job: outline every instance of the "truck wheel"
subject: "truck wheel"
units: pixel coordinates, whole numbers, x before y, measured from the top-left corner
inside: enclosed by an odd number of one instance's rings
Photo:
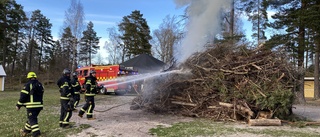
[[[126,91],[121,90],[121,91],[118,90],[114,92],[116,93],[114,94],[118,95],[122,95],[126,94]]]
[[[100,88],[100,94],[106,94],[106,88],[102,88],[101,90]]]

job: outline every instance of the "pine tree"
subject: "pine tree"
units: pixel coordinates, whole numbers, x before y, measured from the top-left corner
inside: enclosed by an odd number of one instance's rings
[[[64,29],[62,36],[60,40],[61,50],[61,54],[58,55],[61,55],[61,59],[64,61],[60,63],[65,63],[64,68],[71,68],[72,66],[72,61],[75,56],[72,55],[74,55],[73,51],[73,46],[76,38],[72,35],[71,29],[68,27]]]
[[[97,50],[101,47],[98,46],[100,37],[97,37],[97,35],[93,28],[94,26],[92,22],[90,21],[87,26],[87,28],[83,33],[83,37],[81,38],[80,45],[80,54],[84,56],[81,56],[80,61],[85,61],[86,63],[86,65],[88,65],[87,61],[89,61],[89,65],[91,65],[92,55],[93,54],[97,54]]]
[[[304,55],[306,48],[305,39],[306,29],[306,25],[305,27],[306,21],[302,18],[307,15],[305,15],[305,10],[307,9],[306,0],[293,0],[289,1],[274,1],[269,4],[277,10],[277,12],[272,18],[276,21],[270,24],[271,27],[278,30],[285,30],[285,33],[281,34],[277,34],[271,37],[271,39],[267,41],[266,45],[271,48],[276,47],[283,47],[294,57],[292,61],[296,63],[298,72],[296,75],[297,79],[297,90],[296,95],[298,100],[297,101],[301,103],[305,103],[304,92],[304,63]]]
[[[143,53],[150,54],[151,54],[151,45],[149,41],[153,38],[150,35],[150,29],[147,23],[146,19],[143,18],[143,14],[139,13],[141,12],[137,10],[134,10],[130,15],[123,17],[122,21],[118,26],[120,31],[124,35],[120,36],[124,44],[126,50],[127,48],[127,53],[126,53],[129,58]]]
[[[26,20],[26,16],[22,6],[18,4],[13,0],[4,0],[0,1],[0,56],[1,54],[0,60],[0,64],[4,65],[5,70],[7,65],[8,67],[10,63],[12,67],[12,71],[14,68],[14,64],[17,59],[17,51],[21,45],[20,46],[19,37],[22,33],[20,31],[23,27],[23,25]]]
[[[265,32],[268,26],[268,21],[267,10],[269,6],[269,1],[267,0],[241,0],[241,4],[242,4],[241,8],[238,8],[241,10],[246,12],[244,13],[248,16],[248,20],[252,22],[253,23],[252,30],[253,32],[252,37],[258,41],[258,44],[256,45],[260,45],[261,41],[268,39],[266,37],[266,36]]]
[[[49,48],[50,48],[49,45],[53,45],[53,39],[51,33],[51,29],[52,25],[49,21],[49,19],[44,16],[40,16],[38,24],[36,26],[37,31],[36,36],[36,37],[40,43],[40,47],[37,48],[39,57],[38,60],[38,70],[42,69],[41,68],[41,64],[44,64],[42,59],[46,56],[47,53],[45,52],[44,51]],[[45,44],[47,45],[44,45]]]

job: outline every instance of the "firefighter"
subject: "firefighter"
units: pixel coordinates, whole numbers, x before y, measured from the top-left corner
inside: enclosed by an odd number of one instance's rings
[[[40,130],[38,123],[38,116],[40,112],[43,108],[43,99],[44,89],[42,85],[37,79],[36,73],[34,72],[30,72],[26,75],[29,80],[24,86],[20,94],[20,98],[16,105],[16,109],[20,111],[21,106],[26,107],[28,121],[26,122],[23,130],[21,130],[21,136],[26,136],[29,132],[30,134],[31,132],[33,137],[39,137],[41,133]]]
[[[80,95],[81,87],[79,81],[78,82],[77,72],[74,72],[73,75],[73,79],[72,77],[71,83],[74,93],[73,100],[74,98],[74,105],[73,103],[74,109],[72,109],[76,112],[77,111],[76,107],[78,106],[80,99]]]
[[[97,91],[97,82],[96,74],[95,70],[91,70],[89,76],[85,78],[84,87],[86,91],[85,92],[85,99],[86,103],[85,104],[80,110],[78,116],[82,118],[84,113],[86,112],[87,118],[89,120],[94,120],[95,118],[93,116],[93,111],[95,107],[94,96],[96,95]]]
[[[71,127],[69,123],[69,121],[72,115],[73,107],[73,101],[72,103],[73,97],[73,93],[71,84],[70,80],[70,76],[71,72],[70,69],[64,69],[63,71],[63,75],[57,82],[58,88],[59,86],[60,96],[61,109],[60,112],[60,119],[59,123],[60,127],[65,128],[69,128]]]

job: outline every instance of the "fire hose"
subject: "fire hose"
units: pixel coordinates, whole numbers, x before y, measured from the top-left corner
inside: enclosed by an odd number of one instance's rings
[[[126,102],[128,103],[125,103],[111,107],[105,110],[93,110],[96,112],[105,112],[117,107],[119,107],[130,103],[131,102]]]

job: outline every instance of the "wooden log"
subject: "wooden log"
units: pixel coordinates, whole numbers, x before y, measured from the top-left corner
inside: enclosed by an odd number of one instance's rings
[[[249,119],[248,125],[249,124],[251,126],[281,126],[281,120],[279,119]]]
[[[193,107],[197,106],[197,104],[189,103],[176,101],[171,101],[171,103],[176,104],[189,106],[193,106]]]
[[[253,116],[254,112],[252,111],[248,108],[238,105],[236,105],[236,108],[247,113],[248,113],[249,116]],[[219,102],[219,105],[226,107],[232,108],[233,106],[234,108],[234,105],[229,103],[221,102]]]

